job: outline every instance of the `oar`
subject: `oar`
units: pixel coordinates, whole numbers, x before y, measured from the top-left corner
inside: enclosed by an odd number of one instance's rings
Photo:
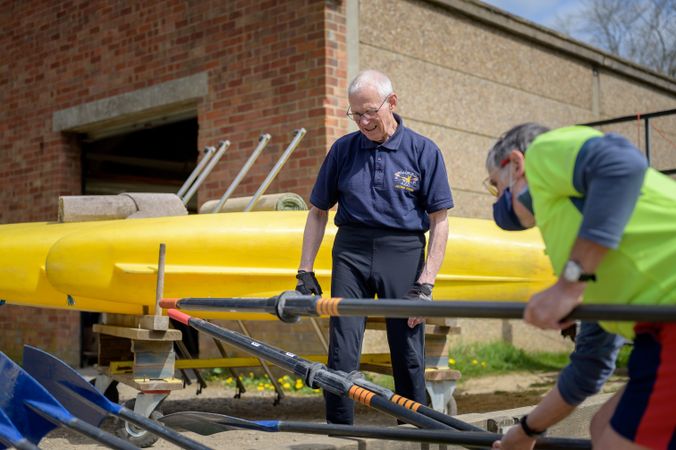
[[[23,436],[35,445],[48,433],[59,426],[63,426],[71,429],[111,448],[123,450],[138,450],[135,446],[96,427],[73,416],[38,382],[3,353],[0,351],[0,407]]]
[[[185,449],[208,450],[209,448],[161,424],[110,401],[92,385],[79,375],[76,371],[59,359],[40,349],[26,345],[24,349],[23,360],[25,370],[44,386],[60,403],[74,415],[94,426],[98,426],[108,414],[115,415],[173,443]]]
[[[492,318],[516,319],[522,318],[526,302],[500,302],[436,300],[432,302],[423,300],[389,299],[323,298],[311,295],[303,295],[295,291],[286,291],[279,295],[268,298],[200,298],[162,299],[159,306],[168,309],[245,312],[262,312],[276,315],[281,321],[294,322],[301,316],[377,316],[395,318],[402,318],[414,316],[437,317]],[[676,306],[646,305],[591,304],[577,306],[564,320],[592,320],[658,322],[676,322]]]
[[[217,338],[246,352],[266,360],[299,376],[304,380],[306,385],[312,388],[319,388],[338,396],[348,397],[360,403],[385,413],[392,415],[400,420],[422,428],[443,429],[450,429],[449,425],[424,415],[419,410],[420,404],[413,401],[401,398],[397,402],[391,401],[366,388],[357,380],[352,379],[344,373],[326,368],[323,364],[310,361],[302,358],[292,353],[281,350],[198,318],[194,318],[177,310],[171,309],[167,312],[170,317],[213,337]],[[462,423],[469,428],[473,426]]]
[[[170,414],[159,419],[175,428],[182,429],[203,435],[210,435],[222,432],[240,429],[245,429],[269,432],[291,432],[335,436],[356,437],[392,440],[461,445],[467,447],[490,447],[494,441],[502,439],[502,435],[488,432],[465,432],[450,430],[429,430],[368,426],[353,426],[345,425],[287,421],[252,421],[235,417],[213,413],[188,411]],[[536,441],[535,448],[542,450],[574,450],[591,449],[591,441],[584,439],[552,438],[541,438]]]
[[[6,414],[0,409],[0,449],[8,447],[14,447],[19,450],[40,450],[37,446],[24,437],[17,429]]]

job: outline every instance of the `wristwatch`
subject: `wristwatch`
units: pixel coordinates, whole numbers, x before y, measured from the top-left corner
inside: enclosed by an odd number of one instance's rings
[[[584,273],[582,268],[580,264],[576,261],[572,260],[568,260],[565,265],[562,272],[562,278],[569,282],[577,282],[596,281],[596,275],[592,273]]]
[[[535,438],[539,437],[545,434],[547,430],[538,431],[534,430],[528,426],[527,421],[527,419],[528,415],[524,415],[520,420],[519,422],[522,429],[526,435],[530,437]]]

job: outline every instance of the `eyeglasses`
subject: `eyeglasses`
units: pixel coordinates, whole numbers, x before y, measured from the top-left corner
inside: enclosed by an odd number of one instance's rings
[[[346,113],[347,117],[348,117],[358,123],[364,116],[368,120],[375,118],[379,111],[391,96],[393,94],[388,94],[385,98],[381,104],[377,109],[368,109],[362,113],[354,112],[351,111],[351,106],[349,106]]]
[[[497,172],[504,168],[510,162],[510,158],[505,158],[500,162],[499,167],[493,170],[488,177],[485,178],[482,183],[485,189],[493,196],[498,198],[499,190],[497,186],[491,182],[491,177]]]

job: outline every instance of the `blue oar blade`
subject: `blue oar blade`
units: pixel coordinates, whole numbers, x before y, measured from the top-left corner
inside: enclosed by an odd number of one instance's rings
[[[26,345],[24,349],[23,360],[24,369],[47,389],[70,413],[79,418],[86,421],[92,425],[97,426],[104,420],[108,413],[116,414],[121,407],[111,402],[92,385],[83,378],[73,369],[61,360],[38,348]]]
[[[34,399],[45,403],[56,402],[39,384],[8,357],[0,351],[0,408],[19,432],[32,443],[37,444],[48,433],[58,426],[38,414],[24,403],[26,399]]]
[[[25,439],[21,433],[17,429],[6,414],[0,409],[0,449],[6,448],[8,446],[16,446],[16,443],[21,441],[21,440]]]
[[[173,428],[189,431],[206,436],[222,432],[242,429],[246,429],[270,432],[278,431],[278,421],[251,421],[235,417],[214,413],[190,411],[180,412],[167,415],[158,420]]]
[[[59,404],[44,403],[28,399],[25,403],[27,407],[33,410],[38,414],[53,422],[73,430],[96,441],[116,450],[138,450],[138,448],[131,443],[106,432],[101,429],[75,417]]]
[[[116,415],[181,447],[196,450],[205,450],[207,447],[166,427],[161,424],[111,402],[76,371],[59,359],[40,349],[25,345],[24,350],[24,368],[39,381],[75,416],[97,427],[108,413]]]

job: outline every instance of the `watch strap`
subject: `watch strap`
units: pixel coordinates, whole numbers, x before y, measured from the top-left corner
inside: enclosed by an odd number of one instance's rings
[[[527,436],[535,438],[539,437],[545,434],[547,430],[546,429],[541,431],[534,430],[528,426],[527,421],[527,419],[528,415],[524,415],[520,420],[519,422],[522,429]]]

